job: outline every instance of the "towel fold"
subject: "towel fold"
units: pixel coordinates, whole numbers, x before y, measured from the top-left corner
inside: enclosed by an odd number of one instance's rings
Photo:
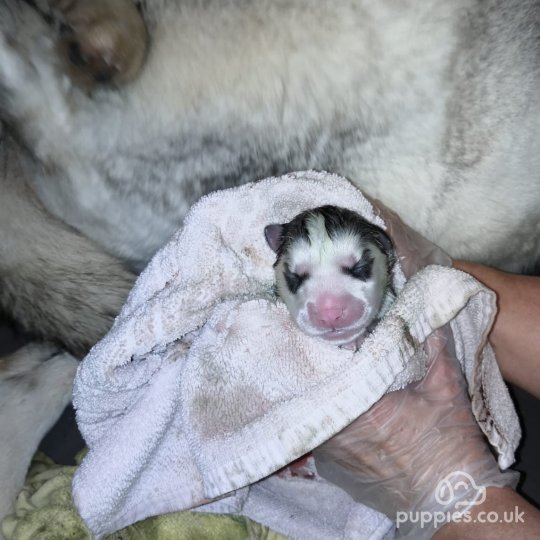
[[[87,525],[98,537],[149,516],[189,508],[250,485],[313,449],[350,423],[384,395],[422,377],[425,371],[424,341],[435,330],[450,322],[456,343],[456,351],[467,378],[475,417],[497,452],[501,468],[510,466],[520,435],[516,414],[486,338],[496,312],[494,294],[468,275],[448,268],[428,266],[406,282],[398,264],[392,276],[398,297],[388,314],[365,340],[360,351],[353,352],[307,336],[296,327],[283,304],[273,297],[273,264],[275,255],[265,243],[264,226],[289,221],[299,212],[324,204],[347,207],[384,228],[369,202],[347,180],[325,173],[305,172],[273,178],[206,196],[190,210],[183,227],[153,259],[140,277],[109,334],[95,346],[79,367],[73,395],[79,426],[90,450],[73,479],[74,501]],[[372,531],[383,531],[375,519]],[[291,534],[284,522],[279,532]]]

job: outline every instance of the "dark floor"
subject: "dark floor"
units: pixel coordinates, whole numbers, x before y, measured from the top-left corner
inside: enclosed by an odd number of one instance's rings
[[[538,421],[540,410],[540,401],[526,392],[512,386],[511,390],[521,421],[522,429],[524,433],[523,439],[518,451],[518,460],[514,468],[522,473],[518,491],[525,496],[538,507],[540,506],[540,424]]]
[[[540,411],[540,401],[523,391],[516,388],[511,389],[521,418],[524,437],[518,453],[518,460],[514,468],[522,473],[518,491],[540,508],[540,432],[538,418]],[[61,418],[44,439],[40,448],[55,461],[64,464],[72,464],[75,453],[82,448],[84,444],[76,427],[73,410],[70,405],[64,412]],[[25,337],[16,331],[14,327],[4,320],[0,319],[0,355],[11,352],[25,343]]]

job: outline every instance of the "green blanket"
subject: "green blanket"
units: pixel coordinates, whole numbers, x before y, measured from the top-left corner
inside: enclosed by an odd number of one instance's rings
[[[7,517],[2,521],[0,529],[5,540],[91,540],[92,536],[78,515],[71,498],[71,483],[76,466],[59,466],[43,454],[38,451],[32,463],[23,489],[16,501],[15,513]],[[147,519],[119,531],[109,536],[107,540],[242,540],[284,540],[283,536],[247,518],[239,516],[220,514],[208,514],[188,511],[168,514]]]

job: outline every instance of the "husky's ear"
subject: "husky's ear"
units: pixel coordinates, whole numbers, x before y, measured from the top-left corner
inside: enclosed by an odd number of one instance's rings
[[[283,241],[282,235],[283,231],[283,225],[279,224],[270,224],[265,227],[264,232],[266,240],[268,244],[273,251],[277,253]]]

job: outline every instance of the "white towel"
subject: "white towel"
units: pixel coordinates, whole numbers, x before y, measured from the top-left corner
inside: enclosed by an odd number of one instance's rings
[[[90,451],[74,477],[74,500],[86,524],[99,536],[149,516],[192,507],[258,481],[316,447],[350,423],[386,393],[421,377],[425,369],[422,343],[433,330],[451,322],[458,355],[467,376],[475,416],[498,453],[501,468],[511,465],[520,434],[516,415],[486,338],[495,313],[494,295],[470,276],[455,270],[434,266],[423,269],[406,283],[398,264],[393,275],[399,299],[356,354],[308,336],[296,328],[283,304],[272,297],[274,252],[265,244],[264,225],[286,222],[302,211],[325,203],[350,208],[376,224],[384,226],[362,194],[343,178],[324,173],[304,172],[271,179],[207,195],[190,210],[182,230],[157,254],[140,277],[109,334],[96,345],[81,364],[75,381],[74,398],[79,426]],[[294,536],[283,523],[280,532]],[[375,522],[373,531],[383,531]]]

